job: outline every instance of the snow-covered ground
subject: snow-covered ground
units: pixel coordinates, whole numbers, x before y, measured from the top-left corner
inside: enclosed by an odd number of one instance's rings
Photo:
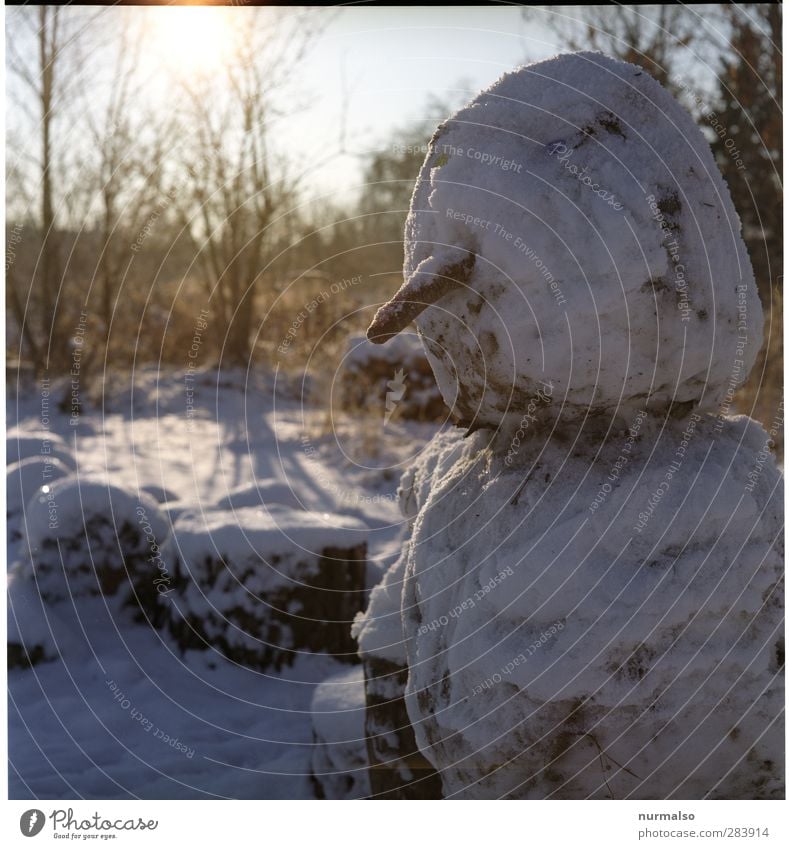
[[[111,600],[100,596],[76,600],[76,608],[44,609],[60,645],[62,657],[9,673],[10,797],[15,798],[195,798],[313,798],[309,774],[313,742],[310,706],[317,684],[352,667],[325,655],[300,654],[291,667],[254,671],[237,665],[213,650],[180,652],[165,631],[130,621]],[[105,391],[104,409],[88,409],[73,428],[55,404],[64,390],[53,391],[43,412],[51,434],[60,435],[76,461],[76,476],[106,481],[133,493],[143,491],[157,500],[170,523],[187,510],[198,515],[224,509],[248,510],[271,502],[348,517],[348,527],[358,529],[361,520],[369,547],[368,586],[398,556],[403,529],[395,495],[401,473],[437,428],[432,425],[384,421],[384,399],[379,420],[360,423],[327,416],[299,401],[299,386],[275,376],[205,371],[190,385],[181,373],[162,373],[152,369],[137,375],[134,386]],[[20,435],[42,430],[42,393],[35,388],[15,399],[9,386],[8,423]],[[36,600],[17,592],[9,610],[9,626],[35,627]],[[24,535],[9,534],[8,561],[13,574],[25,558],[24,517],[17,515],[10,524]],[[24,445],[12,435],[10,453]]]

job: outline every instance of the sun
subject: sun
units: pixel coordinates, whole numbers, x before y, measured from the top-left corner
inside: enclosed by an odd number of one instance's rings
[[[155,51],[168,66],[181,73],[191,75],[214,72],[229,60],[235,44],[235,30],[227,8],[207,7],[180,7],[162,7],[151,9],[151,35]]]

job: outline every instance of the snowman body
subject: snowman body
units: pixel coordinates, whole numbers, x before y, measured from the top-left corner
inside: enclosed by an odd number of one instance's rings
[[[781,549],[782,479],[767,449],[768,435],[746,416],[726,420],[722,430],[715,418],[698,415],[667,427],[636,417],[630,428],[608,436],[595,459],[537,440],[525,445],[514,463],[505,465],[501,447],[484,430],[463,441],[461,453],[443,474],[434,475],[407,548],[401,609],[409,673],[405,700],[420,749],[441,774],[445,796],[468,798],[737,798],[781,796],[783,786]],[[433,451],[458,455],[458,436],[441,435]]]

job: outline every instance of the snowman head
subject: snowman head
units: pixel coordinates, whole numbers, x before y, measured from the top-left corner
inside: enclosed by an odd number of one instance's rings
[[[416,183],[405,233],[405,284],[378,312],[367,334],[372,341],[384,342],[414,321],[422,338],[442,395],[458,420],[466,425],[499,427],[517,423],[536,399],[566,421],[594,414],[615,414],[635,408],[715,409],[748,376],[761,344],[763,316],[738,217],[706,140],[685,109],[642,68],[595,53],[575,53],[561,56],[510,72],[437,128]]]

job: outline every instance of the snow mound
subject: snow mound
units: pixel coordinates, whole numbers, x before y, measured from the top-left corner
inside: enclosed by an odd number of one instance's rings
[[[168,521],[155,502],[148,494],[131,492],[101,479],[66,477],[38,490],[32,497],[25,511],[24,548],[27,559],[27,574],[36,578],[42,597],[48,602],[59,602],[74,597],[103,595],[120,597],[125,604],[141,608],[149,616],[156,616],[160,610],[155,598],[172,578],[161,553],[169,532]]]
[[[601,447],[597,459],[555,441],[527,440],[513,459],[506,440],[488,445],[483,431],[463,441],[460,457],[452,437],[440,434],[429,454],[456,458],[451,465],[436,464],[408,545],[402,605],[409,673],[405,699],[420,749],[440,772],[446,795],[481,798],[518,797],[735,798],[781,794],[783,766],[773,753],[782,747],[783,729],[774,720],[783,705],[781,678],[782,479],[761,426],[743,416],[725,420],[695,413],[681,421],[658,421],[643,414],[626,430],[612,435],[584,434],[579,441]]]
[[[70,474],[72,470],[60,460],[50,456],[34,455],[12,464],[7,469],[7,515],[19,514],[32,497],[37,488],[49,485],[53,482]]]
[[[564,55],[510,72],[437,128],[416,184],[406,228],[405,286],[378,314],[368,334],[383,340],[415,318],[443,397],[461,423],[513,426],[544,385],[552,387],[552,399],[568,421],[590,409],[608,411],[650,403],[651,410],[679,401],[715,410],[749,374],[761,345],[763,316],[739,220],[706,140],[685,109],[642,68],[593,53]]]
[[[252,558],[260,561],[261,557],[277,554],[303,553],[308,556],[318,554],[326,548],[351,548],[366,541],[368,529],[365,523],[355,518],[328,513],[313,513],[292,509],[279,505],[269,507],[244,507],[233,510],[187,511],[181,515],[173,528],[172,546],[176,554],[192,568],[199,570],[199,563],[207,556],[221,555],[231,561],[242,561]]]
[[[8,668],[26,667],[57,658],[59,654],[52,632],[48,624],[41,597],[33,580],[22,578],[17,571],[9,576],[7,595],[8,614],[7,621]]]
[[[163,486],[156,484],[149,484],[141,487],[141,491],[146,493],[156,500],[160,504],[179,500],[179,495]]]
[[[47,431],[33,432],[18,430],[12,430],[7,433],[6,442],[6,463],[10,464],[38,456],[48,459],[56,459],[60,461],[71,469],[76,469],[76,462],[64,439],[58,435]]]
[[[168,550],[168,562],[175,564],[176,592],[161,599],[169,609],[171,631],[183,648],[205,649],[212,645],[241,664],[262,668],[290,663],[299,651],[331,654],[341,659],[355,658],[355,646],[350,635],[351,622],[365,600],[367,526],[357,519],[326,513],[310,513],[275,505],[266,509],[248,507],[230,511],[186,512],[176,520]]]
[[[230,510],[249,507],[260,507],[264,505],[283,505],[297,510],[304,509],[304,505],[288,483],[273,478],[263,479],[252,485],[238,488],[234,490],[217,502],[217,508],[221,510]]]
[[[364,672],[359,665],[324,680],[316,689],[311,703],[314,748],[311,759],[312,777],[320,797],[328,799],[357,799],[366,797],[370,795],[365,728],[365,693]]]
[[[405,568],[410,540],[406,538],[399,558],[385,573],[381,581],[372,589],[368,608],[356,616],[352,632],[359,644],[359,655],[362,659],[377,658],[403,667],[407,663],[402,625],[402,596]],[[422,450],[417,461],[404,473],[398,490],[399,506],[402,514],[411,525],[427,498],[433,476],[444,474],[464,449],[461,432],[456,428],[445,432],[441,439],[435,439]]]

